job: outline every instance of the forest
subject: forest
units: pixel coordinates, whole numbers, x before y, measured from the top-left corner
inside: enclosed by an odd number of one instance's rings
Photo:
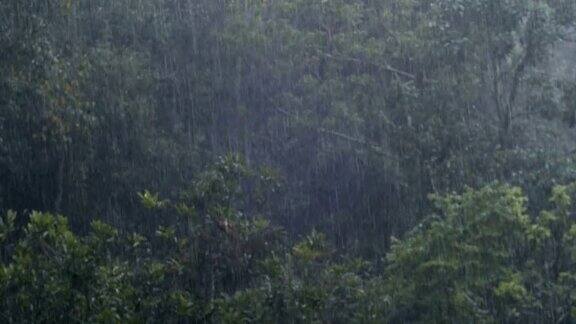
[[[576,323],[576,0],[0,0],[0,323]]]

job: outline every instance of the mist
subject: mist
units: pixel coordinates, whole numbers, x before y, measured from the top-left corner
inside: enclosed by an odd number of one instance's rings
[[[576,107],[576,2],[569,0],[59,0],[36,1],[1,0],[0,7],[0,316],[6,323],[100,322],[207,323],[571,323],[576,321]]]

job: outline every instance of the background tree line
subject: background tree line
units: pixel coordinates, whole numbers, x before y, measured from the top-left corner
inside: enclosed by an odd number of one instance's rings
[[[551,209],[550,188],[576,180],[575,162],[576,88],[574,20],[576,5],[572,0],[407,0],[385,1],[357,0],[162,0],[28,1],[7,0],[0,3],[0,212],[16,211],[15,227],[21,229],[11,243],[32,235],[22,229],[38,221],[63,222],[46,214],[34,214],[29,225],[27,216],[32,210],[65,215],[73,232],[90,241],[91,223],[98,219],[125,233],[156,237],[158,226],[197,238],[192,245],[219,254],[210,238],[241,229],[249,232],[261,220],[286,229],[277,258],[296,253],[292,248],[312,232],[332,248],[338,267],[344,255],[372,262],[371,278],[385,270],[393,242],[429,222],[429,216],[438,210],[428,195],[443,195],[492,184],[495,180],[521,187],[528,198],[520,233],[526,234],[526,222],[541,223],[540,211]],[[433,311],[410,300],[423,287],[411,287],[406,296],[391,298],[389,307],[399,299],[411,307],[385,311],[391,319],[414,320],[422,314],[436,314],[436,319],[452,317],[460,302],[470,302],[469,314],[514,318],[538,312],[526,299],[513,314],[483,302],[496,298],[493,292],[480,291],[466,283],[464,287],[446,288],[445,305]],[[243,226],[218,218],[204,228],[207,242],[180,228],[177,207],[167,205],[192,198],[195,212],[204,215],[244,215]],[[210,279],[190,274],[205,293],[196,297],[212,307],[219,293],[246,289],[254,273],[243,273],[241,281],[232,274]],[[553,244],[541,237],[532,243],[556,251],[566,228],[552,230]],[[512,269],[495,275],[534,293]],[[547,316],[567,320],[569,305],[561,311],[550,310]],[[208,256],[195,271],[215,273]],[[240,165],[252,171],[245,177],[226,173]],[[556,281],[572,261],[557,262]],[[435,238],[408,235],[404,245]],[[3,261],[10,262],[15,252],[7,245]],[[283,270],[304,279],[308,270]],[[546,260],[524,259],[518,262],[535,262],[545,268]],[[215,198],[223,209],[208,211]],[[230,255],[240,251],[230,242]],[[223,158],[230,152],[243,159]],[[316,316],[319,308],[306,303]],[[374,283],[354,277],[361,285]],[[439,277],[452,278],[444,272],[435,272]],[[461,275],[461,266],[449,270]],[[266,292],[249,290],[258,297]],[[232,268],[221,264],[224,274]],[[516,215],[505,210],[495,214]],[[530,300],[543,301],[543,294]],[[370,311],[381,311],[382,303]]]

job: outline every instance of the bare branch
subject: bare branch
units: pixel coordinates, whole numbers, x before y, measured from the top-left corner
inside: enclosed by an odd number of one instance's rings
[[[326,53],[322,54],[328,58],[338,60],[342,60],[354,62],[356,63],[370,65],[378,68],[398,75],[407,78],[411,80],[417,80],[417,76],[413,74],[409,73],[393,67],[388,64],[380,64],[378,63],[365,61],[355,58],[343,56],[336,56]],[[436,82],[434,80],[428,79],[424,79],[423,82],[430,83]]]

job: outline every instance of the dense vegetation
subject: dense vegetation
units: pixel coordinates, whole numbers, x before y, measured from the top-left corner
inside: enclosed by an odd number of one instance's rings
[[[440,322],[567,323],[576,322],[576,194],[576,82],[576,1],[570,0],[57,0],[35,1],[0,0],[0,319],[7,322],[207,322],[322,323]]]

